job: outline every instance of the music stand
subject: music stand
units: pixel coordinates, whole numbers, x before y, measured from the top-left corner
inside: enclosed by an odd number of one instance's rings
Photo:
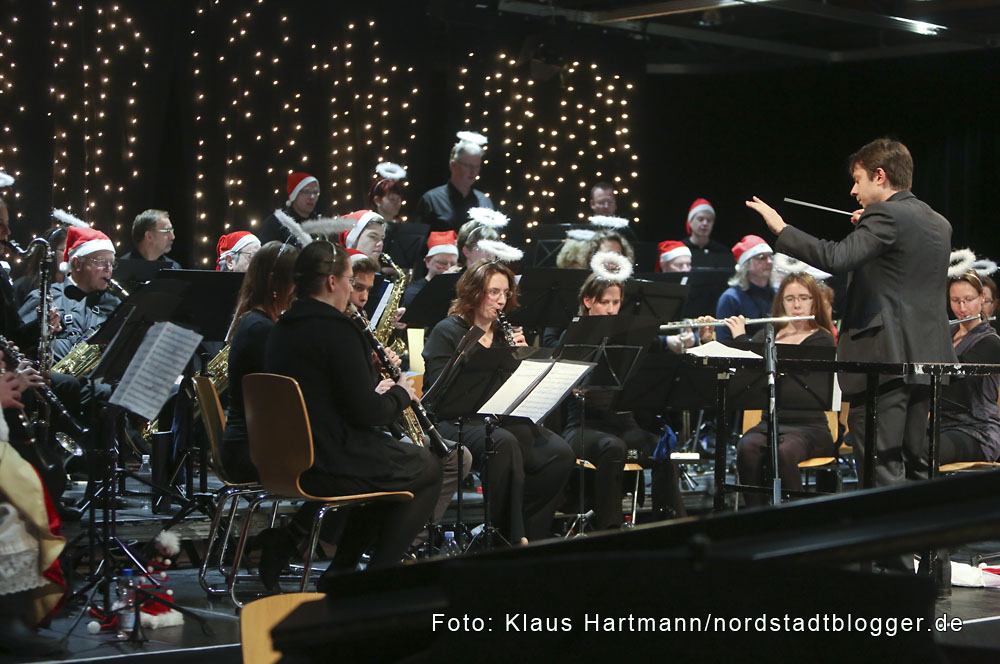
[[[531,268],[524,270],[518,284],[518,293],[519,307],[509,314],[510,323],[529,329],[540,330],[546,327],[563,328],[579,311],[578,294],[583,283],[591,272],[587,270],[573,270],[554,268]]]
[[[633,279],[626,282],[621,314],[627,316],[652,316],[663,322],[673,321],[677,319],[688,295],[689,287],[679,284]]]
[[[445,318],[451,303],[455,297],[456,285],[461,273],[439,274],[425,284],[410,303],[401,319],[408,327],[429,329]]]
[[[463,444],[463,426],[466,421],[482,421],[485,426],[486,435],[484,456],[480,472],[483,479],[484,524],[479,541],[488,550],[500,543],[509,544],[493,525],[490,510],[490,489],[488,485],[488,471],[490,455],[494,454],[492,433],[498,421],[495,417],[478,415],[479,409],[515,370],[521,359],[535,355],[542,349],[527,347],[517,347],[485,348],[476,342],[483,332],[473,325],[470,332],[459,346],[453,359],[426,393],[424,400],[429,410],[433,411],[436,420],[457,420],[459,427],[458,453],[461,460]],[[460,519],[461,501],[459,504],[459,521],[456,525],[457,530],[465,528]],[[462,482],[460,461],[459,495],[460,502]]]
[[[113,278],[124,285],[131,291],[154,279],[163,267],[168,264],[164,262],[141,259],[128,259],[120,258],[115,261],[113,272]]]
[[[637,363],[647,341],[657,333],[658,321],[647,317],[587,316],[574,319],[570,324],[557,351],[560,359],[595,363],[596,367],[587,379],[587,388],[620,393]],[[584,511],[585,501],[585,466],[579,463],[579,511],[567,531],[578,536],[585,534],[588,517]],[[586,420],[586,394],[584,389],[575,389],[574,394],[581,406],[580,430],[581,452]],[[633,345],[608,344],[612,341],[630,341]],[[636,321],[645,324],[635,325]]]

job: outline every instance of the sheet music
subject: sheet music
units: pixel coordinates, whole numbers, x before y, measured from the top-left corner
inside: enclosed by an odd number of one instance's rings
[[[592,363],[556,362],[527,397],[511,412],[511,416],[530,418],[536,424],[541,420],[554,408],[579,381],[584,375],[596,365]]]
[[[389,299],[394,291],[396,284],[387,281],[381,298],[369,322],[371,331],[375,331],[377,325],[380,320],[387,305]]]
[[[733,348],[716,341],[713,341],[703,345],[693,347],[685,351],[689,354],[701,357],[743,358],[751,358],[762,359],[762,356],[751,351],[747,351]]]
[[[522,361],[515,371],[500,388],[479,410],[479,414],[490,415],[507,414],[520,397],[525,393],[538,378],[546,372],[553,363],[549,361],[538,361],[527,359]]]
[[[181,374],[202,338],[199,334],[168,322],[160,322],[151,326],[109,401],[149,420],[155,419],[170,395],[175,377]]]

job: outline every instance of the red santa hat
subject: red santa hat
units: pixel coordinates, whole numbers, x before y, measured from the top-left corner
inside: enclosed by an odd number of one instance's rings
[[[289,195],[286,204],[290,206],[295,199],[304,187],[311,183],[319,183],[316,178],[304,172],[299,172],[288,175],[287,186],[287,190]]]
[[[732,253],[739,267],[751,258],[757,255],[764,254],[773,254],[773,250],[766,242],[763,238],[755,235],[747,235],[742,238],[741,241],[732,247]]]
[[[226,256],[236,254],[255,241],[259,243],[259,239],[253,234],[247,231],[239,231],[223,235],[219,239],[217,246],[217,264],[216,271],[220,270]]]
[[[80,227],[70,226],[67,231],[67,238],[63,261],[68,264],[74,257],[83,257],[96,252],[106,250],[115,253],[115,247],[106,234],[89,226]]]
[[[690,222],[699,212],[708,211],[715,215],[715,211],[714,208],[708,200],[704,198],[698,198],[690,206],[687,218],[686,227],[686,231],[689,235],[691,232]]]
[[[670,261],[682,256],[686,256],[690,257],[692,255],[690,249],[680,241],[672,241],[668,240],[659,243],[658,247],[659,259],[656,263],[655,268],[655,272],[660,272],[662,263]]]
[[[359,250],[355,249],[347,249],[352,265],[365,258],[368,258],[367,254]]]
[[[343,216],[344,218],[355,221],[352,228],[340,234],[341,244],[346,248],[351,248],[357,241],[365,227],[372,221],[384,221],[384,218],[376,212],[369,210],[359,210]]]
[[[429,258],[437,254],[448,253],[458,256],[457,239],[457,233],[454,231],[446,231],[442,232],[430,232],[428,239],[428,251],[426,255]]]

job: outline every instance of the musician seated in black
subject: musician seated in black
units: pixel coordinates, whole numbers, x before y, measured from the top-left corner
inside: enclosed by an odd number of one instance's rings
[[[1000,413],[997,406],[1000,375],[972,376],[953,381],[943,388],[939,405],[940,421],[939,463],[943,465],[954,462],[995,461],[1000,457]],[[973,270],[950,279],[949,300],[952,311],[958,319],[974,316],[981,317],[953,326],[953,341],[958,361],[964,363],[1000,363],[1000,336],[985,318],[982,301],[986,291],[982,280]]]
[[[263,372],[265,350],[268,337],[281,313],[289,308],[293,297],[293,270],[299,248],[276,240],[266,243],[251,259],[239,294],[232,327],[227,339],[229,345],[228,370],[228,391],[223,397],[224,404],[228,400],[226,423],[222,443],[222,466],[228,480],[234,482],[254,482],[259,480],[258,473],[250,458],[244,406],[242,396],[242,379],[246,374]]]
[[[820,346],[834,346],[832,323],[826,310],[822,305],[822,296],[814,277],[804,273],[791,273],[782,280],[775,297],[772,312],[775,317],[815,315],[815,319],[810,321],[794,321],[785,324],[775,331],[775,343]],[[833,455],[833,441],[824,411],[783,410],[779,405],[779,472],[782,488],[792,490],[801,490],[799,463],[809,458]],[[745,433],[737,445],[737,465],[740,482],[746,485],[763,486],[763,464],[769,443],[767,430],[768,418],[766,412],[760,423]],[[745,316],[726,317],[725,322],[735,340],[746,341]],[[744,493],[747,506],[755,506],[768,504],[764,494]],[[750,341],[762,341],[766,330],[761,330]]]
[[[612,410],[614,391],[587,389],[584,412],[578,400],[568,400],[566,423],[563,435],[578,456],[594,463],[596,467],[595,488],[595,528],[599,530],[619,528],[623,522],[622,512],[624,464],[629,450],[636,451],[646,467],[652,466],[652,499],[655,518],[687,516],[680,494],[674,467],[671,461],[653,463],[650,458],[657,443],[657,436],[640,428],[632,412]],[[621,283],[590,274],[579,291],[580,316],[618,315],[622,304],[623,290]]]
[[[326,241],[316,241],[303,249],[294,266],[295,301],[277,322],[268,339],[265,355],[265,371],[293,377],[299,384],[305,400],[314,443],[314,465],[300,476],[301,488],[314,495],[344,495],[386,491],[411,491],[415,498],[408,502],[375,504],[352,512],[334,562],[351,569],[369,545],[368,534],[375,538],[369,567],[384,567],[398,562],[431,514],[440,493],[442,478],[441,463],[428,449],[401,442],[378,430],[396,421],[415,396],[411,382],[404,378],[379,395],[369,344],[355,323],[345,315],[352,286],[353,270],[346,249]],[[285,535],[294,542],[304,540],[319,504],[303,505]]]
[[[111,277],[115,254],[114,246],[105,234],[90,227],[69,227],[63,261],[69,264],[69,276],[64,282],[52,284],[50,290],[53,305],[61,314],[61,330],[55,333],[52,340],[52,353],[56,362],[65,356],[74,346],[87,338],[100,327],[120,303],[119,298],[108,292],[108,283]],[[37,325],[40,294],[39,290],[33,290],[18,313],[26,325]]]
[[[490,494],[490,517],[508,541],[516,544],[524,538],[533,540],[551,536],[551,525],[562,490],[573,467],[574,455],[568,444],[560,437],[545,428],[527,421],[511,419],[493,431],[494,454],[490,457],[485,485]],[[457,297],[452,303],[449,316],[434,327],[424,347],[425,385],[433,385],[471,326],[475,325],[485,332],[478,343],[485,348],[508,346],[504,332],[497,324],[497,314],[516,307],[516,282],[510,268],[496,261],[484,261],[469,267],[456,284]],[[480,423],[466,423],[463,429],[463,443],[472,451],[474,468],[481,467],[485,451],[485,426]],[[445,437],[454,440],[459,436],[457,422],[439,422],[438,428]],[[526,345],[523,334],[515,329],[512,334],[514,345]]]

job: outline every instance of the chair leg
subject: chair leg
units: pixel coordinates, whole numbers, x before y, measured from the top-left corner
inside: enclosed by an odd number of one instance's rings
[[[248,501],[252,498],[248,497],[256,494],[251,493],[242,492],[234,497],[226,525],[225,534],[222,542],[218,560],[218,571],[226,578],[229,572],[225,567],[225,555],[232,532],[233,526],[236,520],[237,511],[240,497],[246,497]]]
[[[240,536],[238,541],[233,563],[228,580],[231,599],[237,607],[242,608],[243,603],[237,598],[236,591],[237,582],[239,577],[239,571],[242,561],[253,515],[262,503],[267,499],[267,495],[258,495],[251,500],[246,512],[242,526]]]
[[[246,493],[247,490],[229,486],[221,488],[216,497],[217,505],[212,522],[204,560],[199,572],[199,582],[208,595],[219,594],[225,594],[225,591],[220,591],[212,587],[207,581],[207,572],[211,562],[213,548],[219,540],[219,533],[223,516],[228,502],[233,501],[226,524],[225,535],[222,540],[221,546],[218,556],[218,570],[226,577],[226,573],[222,568],[226,548],[226,544],[231,533],[232,524],[240,496]]]
[[[310,534],[309,547],[306,553],[302,577],[300,585],[300,592],[305,592],[310,580],[312,571],[312,565],[321,530],[322,523],[328,511],[329,512],[335,511],[341,506],[334,504],[326,504],[319,509],[314,519]]]

